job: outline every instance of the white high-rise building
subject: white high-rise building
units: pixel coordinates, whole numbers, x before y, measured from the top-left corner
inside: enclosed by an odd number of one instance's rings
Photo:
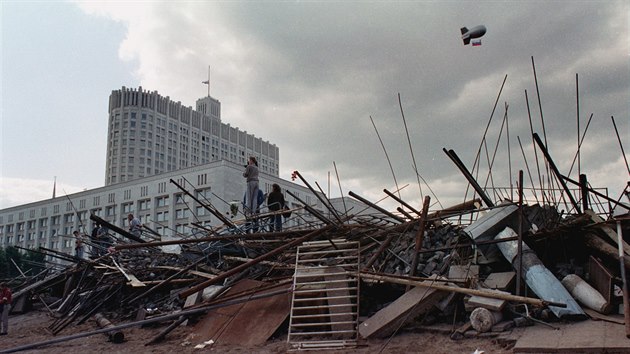
[[[244,216],[234,212],[232,205],[240,205],[247,186],[242,175],[248,156],[256,156],[259,163],[260,189],[265,193],[269,192],[273,183],[279,184],[284,192],[291,191],[295,197],[285,193],[285,198],[289,207],[296,208],[306,203],[324,215],[326,209],[316,195],[309,189],[278,177],[279,147],[220,121],[220,101],[209,96],[198,100],[196,111],[155,92],[122,88],[112,92],[109,101],[109,122],[105,186],[0,210],[0,247],[16,246],[34,249],[41,247],[72,254],[74,245],[73,230],[89,233],[95,224],[89,217],[93,214],[118,227],[127,228],[126,214],[133,213],[144,224],[161,235],[163,240],[190,236],[203,230],[223,226],[221,219],[206,210],[209,205],[226,217],[236,222]],[[309,227],[314,217],[299,207],[284,227]],[[174,183],[182,186],[196,198],[190,197]]]
[[[256,156],[260,171],[278,177],[279,163],[279,150],[277,146],[238,129],[221,122],[221,105],[219,101],[209,96],[198,100],[195,109],[183,105],[159,94],[155,91],[151,92],[122,87],[122,89],[112,91],[109,100],[109,118],[105,185],[123,182],[220,160],[226,160],[245,166],[248,156]]]

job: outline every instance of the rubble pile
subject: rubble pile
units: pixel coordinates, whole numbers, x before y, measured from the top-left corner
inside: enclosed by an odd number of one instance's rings
[[[185,324],[190,330],[183,342],[203,347],[216,343],[252,344],[263,343],[273,336],[286,336],[289,346],[301,349],[344,348],[352,347],[367,339],[392,336],[403,331],[446,330],[454,340],[468,336],[495,335],[517,326],[606,317],[619,312],[625,280],[618,270],[630,267],[630,245],[621,237],[628,234],[628,214],[596,213],[590,209],[569,214],[550,204],[524,204],[506,199],[482,209],[480,198],[429,214],[426,206],[418,215],[403,213],[393,218],[386,213],[356,216],[332,210],[330,215],[313,215],[319,222],[304,228],[273,232],[244,233],[228,224],[223,232],[208,232],[201,238],[158,242],[128,238],[128,233],[95,216],[95,220],[113,230],[121,240],[104,254],[79,260],[67,255],[56,255],[70,262],[65,269],[46,272],[15,285],[15,312],[28,311],[34,304],[43,303],[51,315],[50,333],[60,340],[70,326],[93,320],[100,329],[84,334],[107,333],[111,341],[124,342],[123,328],[151,323],[160,324],[161,332],[149,343],[160,343],[174,328]],[[179,245],[179,253],[167,253],[161,247]],[[231,321],[224,320],[225,313],[231,313]],[[47,344],[35,343],[30,348]]]

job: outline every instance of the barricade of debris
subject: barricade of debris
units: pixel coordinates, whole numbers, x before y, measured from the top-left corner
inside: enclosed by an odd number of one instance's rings
[[[124,342],[124,328],[159,324],[160,331],[147,345],[164,341],[173,329],[185,323],[190,329],[188,337],[176,339],[201,348],[217,343],[241,345],[261,344],[273,336],[286,335],[289,347],[299,349],[352,348],[371,338],[392,336],[403,330],[428,330],[445,327],[452,339],[508,331],[515,326],[610,317],[628,299],[625,271],[630,265],[630,247],[622,237],[628,230],[627,206],[605,196],[600,196],[626,213],[604,218],[572,200],[575,213],[564,215],[554,205],[528,205],[520,201],[503,200],[496,205],[479,189],[480,198],[429,214],[430,197],[426,197],[420,212],[399,199],[408,210],[396,214],[383,210],[371,216],[352,216],[333,209],[326,199],[321,200],[330,210],[329,217],[303,205],[320,222],[305,229],[289,229],[279,232],[240,233],[226,223],[225,233],[209,232],[206,237],[186,240],[146,242],[94,215],[90,218],[110,229],[121,241],[86,261],[44,249],[39,250],[71,262],[63,271],[47,271],[16,286],[14,312],[28,311],[34,301],[44,303],[51,316],[51,340],[3,351],[8,352],[34,348],[104,332],[112,342]],[[91,332],[62,336],[69,326],[93,320],[98,328]],[[182,250],[177,254],[163,252],[160,247],[177,244]],[[379,211],[376,205],[351,192],[353,196]],[[584,195],[597,192],[581,184]],[[623,307],[624,315],[628,318],[628,306]]]

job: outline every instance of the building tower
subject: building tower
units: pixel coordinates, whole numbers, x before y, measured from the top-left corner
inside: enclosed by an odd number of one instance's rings
[[[209,95],[196,101],[196,110],[162,96],[155,91],[151,92],[122,87],[122,89],[112,91],[109,100],[109,114],[105,186],[208,163],[219,160],[226,160],[245,166],[248,156],[257,156],[261,171],[278,177],[279,161],[279,150],[277,146],[231,126],[221,122],[221,103]]]

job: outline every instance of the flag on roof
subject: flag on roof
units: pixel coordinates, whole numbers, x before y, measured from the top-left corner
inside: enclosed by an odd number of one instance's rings
[[[207,81],[202,81],[202,84],[209,84],[209,80],[205,80]]]

